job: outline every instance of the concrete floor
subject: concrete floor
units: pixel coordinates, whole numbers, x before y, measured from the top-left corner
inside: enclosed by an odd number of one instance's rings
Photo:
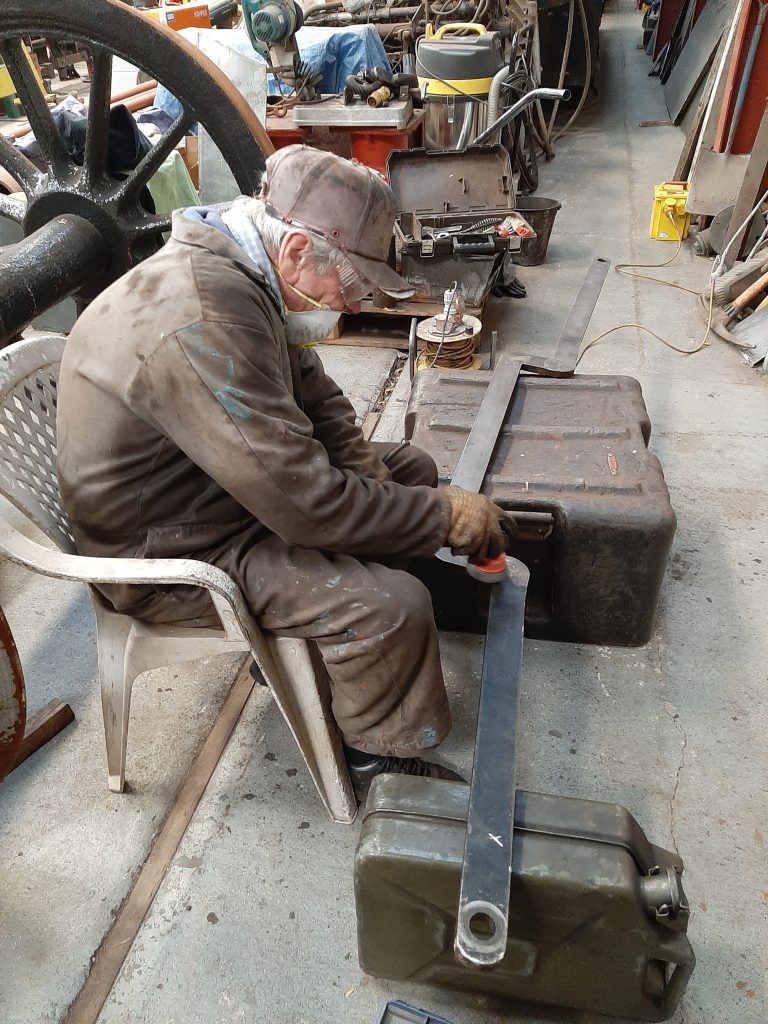
[[[676,1024],[763,1024],[768,1006],[768,877],[765,818],[768,772],[766,745],[766,529],[768,470],[766,380],[717,340],[693,357],[679,355],[630,329],[610,336],[587,352],[584,371],[630,373],[641,380],[654,427],[652,445],[664,466],[679,524],[652,642],[637,651],[526,642],[518,779],[524,788],[625,803],[656,843],[676,847],[684,858],[698,964]],[[289,1024],[373,1024],[386,998],[402,997],[462,1024],[515,1020],[532,1024],[564,1018],[459,994],[380,982],[363,975],[357,965],[351,867],[357,831],[327,822],[288,733],[266,693],[260,688],[251,699],[100,1018],[100,1024],[201,1024],[266,1020]],[[79,721],[5,782],[0,792],[0,1019],[9,1024],[56,1021],[78,990],[95,951],[227,690],[235,665],[221,659],[147,676],[136,685],[129,751],[130,792],[120,798],[106,793],[90,611],[79,589],[40,583],[4,566],[0,598],[19,642],[33,707],[57,694],[73,702]],[[671,250],[646,238],[653,184],[671,175],[683,140],[675,128],[639,128],[638,122],[667,117],[658,81],[647,77],[647,59],[638,51],[640,16],[631,0],[610,0],[602,28],[601,97],[560,144],[556,161],[542,169],[541,193],[563,201],[545,267],[520,270],[530,297],[510,304],[508,347],[528,351],[552,345],[590,259],[598,254],[619,261],[661,262]],[[694,345],[703,332],[692,296],[611,273],[591,326],[591,337],[627,320],[652,327],[680,345]],[[478,638],[446,634],[441,644],[456,726],[444,749],[445,760],[468,770],[482,645]],[[684,251],[664,276],[703,289],[709,265]],[[400,380],[376,436],[400,437],[406,382]],[[360,355],[344,350],[333,370],[348,383],[361,379]],[[602,1019],[583,1014],[566,1018],[586,1024]]]

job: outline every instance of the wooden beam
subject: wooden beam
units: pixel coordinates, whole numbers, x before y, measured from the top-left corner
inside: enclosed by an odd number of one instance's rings
[[[239,719],[255,684],[249,670],[251,661],[249,657],[236,678],[212,729],[195,758],[189,773],[168,815],[132,888],[92,961],[89,974],[80,992],[64,1016],[63,1024],[95,1024],[129,953],[190,822]]]
[[[51,701],[27,719],[24,736],[18,748],[15,767],[21,764],[75,720],[71,706],[56,698]]]
[[[707,109],[720,73],[720,68],[732,42],[730,34],[726,32],[721,39],[718,50],[711,66],[695,112],[688,129],[683,147],[675,171],[673,181],[687,181],[692,166],[694,154],[699,140]]]

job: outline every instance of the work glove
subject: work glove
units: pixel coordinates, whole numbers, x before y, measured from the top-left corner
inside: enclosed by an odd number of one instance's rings
[[[491,558],[496,558],[506,550],[506,539],[499,521],[504,512],[484,495],[468,491],[456,486],[447,486],[441,490],[448,502],[450,514],[450,523],[445,542],[455,555],[467,555],[478,562]]]

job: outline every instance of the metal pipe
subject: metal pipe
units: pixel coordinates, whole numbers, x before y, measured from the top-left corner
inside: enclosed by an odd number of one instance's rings
[[[730,153],[739,122],[740,117],[749,84],[757,50],[761,37],[768,7],[768,2],[764,0],[759,5],[757,22],[754,27],[749,49],[745,63],[731,120],[730,129],[725,147],[725,152]]]
[[[474,139],[472,145],[483,145],[490,139],[502,128],[528,107],[540,99],[563,100],[567,101],[570,97],[570,90],[563,90],[548,88],[538,88],[532,90],[523,96]]]
[[[36,317],[98,277],[108,268],[110,261],[109,250],[100,232],[84,218],[68,214],[56,217],[21,241],[0,250],[0,345],[7,344]]]
[[[141,93],[149,90],[150,88],[157,87],[157,81],[153,79],[136,85],[129,88],[113,94],[110,98],[110,104],[115,104]]]
[[[393,19],[412,18],[423,9],[419,6],[413,6],[401,7],[392,5],[376,8],[374,27],[378,28],[380,22],[386,22]],[[327,26],[333,27],[354,24],[362,24],[366,22],[356,20],[357,16],[345,11],[339,11],[335,13],[332,11],[326,14],[319,12],[313,17],[312,27]],[[407,27],[411,27],[409,23],[403,23]]]
[[[494,76],[491,83],[488,94],[487,109],[487,122],[490,124],[494,122],[499,115],[499,104],[502,87],[512,73],[509,66],[505,64]]]
[[[304,8],[303,13],[305,21],[314,15],[323,13],[327,11],[336,10],[343,7],[342,0],[322,0],[322,2],[313,3],[309,4]]]
[[[457,151],[462,151],[466,148],[472,126],[477,105],[473,100],[463,103],[464,113],[463,121],[456,147]]]
[[[154,103],[156,96],[157,89],[153,88],[130,98],[124,101],[123,104],[127,110],[133,113],[144,108],[151,107]]]
[[[396,37],[398,33],[403,33],[410,32],[412,27],[410,22],[394,23],[385,22],[373,25],[383,40]]]

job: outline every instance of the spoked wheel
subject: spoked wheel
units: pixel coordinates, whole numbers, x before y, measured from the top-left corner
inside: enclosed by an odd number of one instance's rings
[[[26,715],[25,686],[20,663],[13,638],[2,610],[0,610],[0,782],[14,768],[25,729]]]
[[[203,125],[219,149],[244,195],[257,192],[267,155],[273,148],[262,125],[237,89],[210,60],[178,34],[146,18],[118,0],[67,0],[59,5],[47,0],[3,0],[0,10],[0,55],[10,74],[40,148],[45,166],[42,171],[0,135],[0,163],[20,185],[24,200],[0,194],[0,213],[21,225],[25,240],[0,251],[0,345],[5,344],[35,317],[71,294],[83,304],[162,245],[162,233],[170,228],[170,216],[159,216],[144,206],[141,198],[147,183],[195,122]],[[107,171],[111,82],[113,55],[122,57],[168,88],[182,105],[182,112],[136,167],[120,181]],[[93,63],[83,166],[75,164],[65,149],[22,45],[25,35],[75,43],[90,53]]]

